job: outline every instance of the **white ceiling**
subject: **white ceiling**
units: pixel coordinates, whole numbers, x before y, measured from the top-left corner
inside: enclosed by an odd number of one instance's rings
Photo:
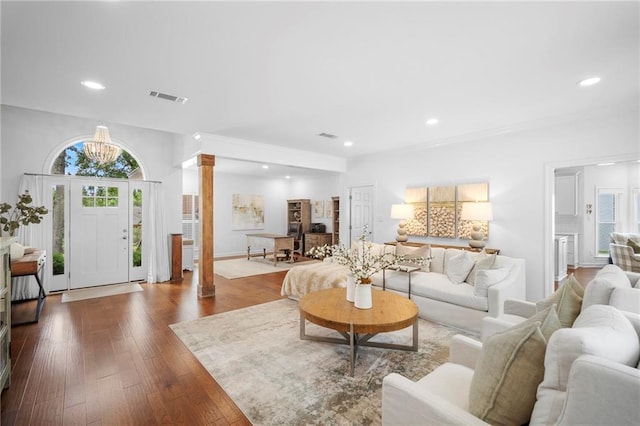
[[[496,133],[622,106],[639,104],[639,2],[608,2],[338,2],[18,2],[2,1],[2,104],[96,119],[100,123],[114,122],[190,135],[197,131],[347,157],[403,146],[446,143],[478,135]],[[157,90],[190,99],[183,105],[148,97],[148,90]],[[588,88],[577,87],[577,81],[592,74],[602,76],[601,84]],[[88,78],[108,86],[103,92],[92,92],[79,84]],[[425,127],[425,120],[433,115],[440,119],[438,126]],[[317,136],[321,131],[340,136],[334,141]],[[347,138],[355,143],[349,150],[341,145]]]

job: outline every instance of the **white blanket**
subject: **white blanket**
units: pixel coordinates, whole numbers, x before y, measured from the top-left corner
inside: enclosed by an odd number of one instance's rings
[[[348,271],[347,267],[334,263],[328,259],[323,262],[309,265],[304,265],[296,266],[290,269],[284,278],[281,290],[281,295],[294,299],[298,299],[308,293],[322,289],[338,287],[346,287],[346,279]]]

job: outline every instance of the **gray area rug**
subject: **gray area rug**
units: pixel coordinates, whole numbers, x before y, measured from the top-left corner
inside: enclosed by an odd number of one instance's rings
[[[354,377],[348,375],[349,363],[348,346],[321,342],[299,340],[299,316],[298,303],[289,298],[169,326],[255,425],[349,425],[381,425],[381,391],[382,379],[391,372],[397,372],[414,380],[421,378],[448,359],[449,340],[459,331],[419,319],[419,352],[413,352],[367,347],[360,347]],[[375,340],[407,344],[411,341],[411,327],[401,331],[377,335]],[[307,334],[336,336],[337,332],[307,323]]]
[[[249,260],[245,258],[214,261],[214,273],[223,276],[224,278],[231,279],[277,272],[285,271],[295,266],[320,262],[317,260],[296,262],[292,264],[285,262],[278,262],[276,267],[273,264],[273,260],[268,258],[263,260],[260,256]]]

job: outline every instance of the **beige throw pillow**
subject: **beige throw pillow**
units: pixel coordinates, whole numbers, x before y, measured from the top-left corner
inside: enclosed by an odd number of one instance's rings
[[[422,258],[427,259],[430,255],[430,245],[425,245],[421,247],[413,247],[404,245],[400,243],[397,243],[396,248],[396,255],[400,256],[404,256],[408,259],[412,259]],[[420,271],[429,272],[430,268],[430,261],[426,259],[424,266],[410,261],[398,262],[399,265],[403,266],[407,266],[420,267]]]
[[[492,268],[495,262],[496,258],[496,253],[490,254],[492,255],[488,255],[483,251],[475,256],[476,260],[474,265],[466,280],[466,282],[472,285],[476,285],[476,280],[477,272],[481,270],[487,270]]]
[[[493,425],[501,425],[518,426],[528,423],[536,400],[536,390],[544,376],[544,358],[547,342],[552,334],[561,327],[554,305],[553,305],[521,323],[502,332],[492,335],[484,342],[481,354],[475,369],[469,392],[469,411],[478,418]]]
[[[459,284],[465,281],[475,263],[469,252],[461,250],[460,253],[450,258],[446,265],[446,276],[455,284]]]
[[[563,327],[571,327],[577,317],[580,313],[584,294],[584,288],[577,280],[573,274],[566,280],[564,285],[547,298],[536,303],[537,310],[541,311],[553,304],[557,304],[557,310],[558,316]]]

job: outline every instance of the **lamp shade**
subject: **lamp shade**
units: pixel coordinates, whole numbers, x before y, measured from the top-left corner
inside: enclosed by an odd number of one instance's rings
[[[403,219],[401,220],[413,218],[413,206],[409,204],[393,204],[391,207],[391,219]]]
[[[492,206],[490,202],[466,202],[462,204],[461,218],[462,220],[479,221],[489,221],[493,220],[492,210]]]

